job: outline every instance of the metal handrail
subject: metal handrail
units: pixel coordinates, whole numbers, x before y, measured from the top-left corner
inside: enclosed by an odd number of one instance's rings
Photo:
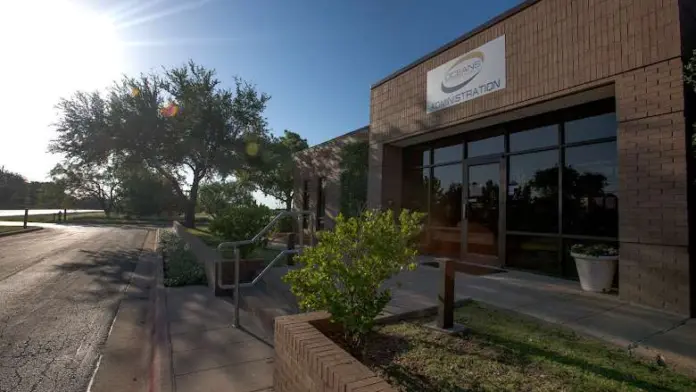
[[[221,262],[228,262],[223,258],[219,258],[216,262],[217,285],[221,288],[226,289],[234,288],[234,304],[235,306],[233,327],[239,327],[239,299],[240,295],[239,291],[240,287],[251,287],[257,283],[280,258],[289,254],[298,254],[304,247],[304,228],[303,219],[305,215],[309,215],[310,229],[310,242],[312,246],[314,245],[315,215],[313,211],[282,211],[275,217],[258,233],[252,239],[230,242],[225,242],[218,245],[217,249],[219,253],[225,249],[233,249],[235,255],[234,260],[235,283],[232,285],[223,285],[221,275]],[[296,216],[298,219],[299,229],[299,245],[298,249],[286,249],[282,251],[250,282],[240,284],[240,246],[253,244],[261,240],[266,233],[281,219],[287,216]]]

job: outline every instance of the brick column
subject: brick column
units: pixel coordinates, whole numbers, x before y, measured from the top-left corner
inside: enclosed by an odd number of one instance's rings
[[[401,207],[402,179],[403,174],[402,169],[402,148],[380,143],[371,143],[370,146],[368,179],[368,208],[391,208],[395,211],[399,211]]]
[[[618,133],[619,183],[619,234],[620,240],[619,289],[621,299],[686,315],[690,312],[690,296],[687,209],[687,178],[686,174],[687,156],[686,125],[684,117],[684,96],[681,59],[674,59],[625,73],[616,78],[617,114],[620,122]]]

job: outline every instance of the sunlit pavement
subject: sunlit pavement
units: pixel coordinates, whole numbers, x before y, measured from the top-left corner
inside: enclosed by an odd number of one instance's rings
[[[100,346],[104,342],[130,276],[141,252],[148,230],[143,228],[95,227],[32,223],[31,226],[43,226],[44,230],[19,235],[0,238],[0,391],[85,391],[100,353]],[[23,222],[9,222],[20,226]]]

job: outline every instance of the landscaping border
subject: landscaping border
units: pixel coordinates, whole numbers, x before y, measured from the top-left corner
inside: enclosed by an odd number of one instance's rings
[[[13,231],[0,233],[0,238],[15,235],[28,233],[38,231],[43,229],[43,227],[29,227],[25,229],[21,229]]]
[[[388,383],[339,346],[320,330],[329,326],[329,314],[325,312],[314,312],[302,314],[275,318],[274,345],[275,349],[274,390],[278,392],[311,392],[338,391],[369,392],[373,391],[396,392]]]

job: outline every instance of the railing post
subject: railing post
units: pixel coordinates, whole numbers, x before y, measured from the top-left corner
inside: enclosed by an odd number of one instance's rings
[[[239,321],[240,299],[240,251],[239,247],[234,247],[235,257],[235,263],[234,270],[235,276],[234,299],[234,304],[235,308],[234,313],[234,322],[233,326],[238,329],[240,325]]]
[[[300,212],[297,217],[298,221],[299,233],[298,232],[299,238],[298,240],[300,252],[303,248],[304,244],[304,229],[303,225],[304,221],[304,213]]]

